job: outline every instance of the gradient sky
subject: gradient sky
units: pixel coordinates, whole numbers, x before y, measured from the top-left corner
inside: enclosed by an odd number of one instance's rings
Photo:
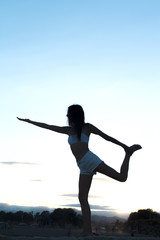
[[[67,124],[66,112],[69,105],[76,103],[81,104],[85,110],[86,121],[95,125],[106,133],[129,145],[136,143],[142,144],[143,149],[135,154],[131,159],[128,182],[120,183],[98,173],[94,178],[90,194],[90,203],[93,211],[98,211],[102,214],[128,213],[143,208],[151,208],[156,211],[160,212],[159,180],[160,156],[159,152],[160,114],[159,108],[160,98],[160,30],[160,4],[159,0],[96,0],[83,0],[79,1],[67,0],[0,0],[0,101],[1,105],[0,146],[0,183],[1,187],[0,203],[7,203],[13,205],[58,207],[79,207],[77,198],[79,170],[67,144],[67,136],[59,134],[20,122],[15,117],[20,117],[62,126]],[[123,149],[104,140],[97,136],[92,135],[90,139],[90,149],[97,154],[108,164],[119,171],[124,156]]]

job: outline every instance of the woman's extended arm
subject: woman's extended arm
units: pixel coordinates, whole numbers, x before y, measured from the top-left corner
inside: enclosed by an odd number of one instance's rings
[[[114,138],[111,137],[106,134],[91,124],[89,124],[90,133],[93,133],[100,136],[106,140],[118,145],[122,147],[126,150],[128,149],[128,146],[122,143]]]
[[[70,127],[62,127],[53,125],[49,125],[44,123],[33,121],[29,119],[25,119],[19,118],[17,117],[18,120],[33,124],[33,125],[43,128],[51,130],[59,133],[68,134]]]

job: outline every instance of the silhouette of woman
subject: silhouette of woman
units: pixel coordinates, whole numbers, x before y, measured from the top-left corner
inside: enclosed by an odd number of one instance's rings
[[[125,182],[127,180],[129,165],[129,161],[132,154],[137,150],[141,149],[141,145],[133,145],[130,147],[111,137],[106,134],[91,124],[89,123],[85,123],[84,118],[84,111],[80,105],[72,105],[68,107],[67,115],[69,126],[62,127],[53,125],[49,125],[44,123],[32,121],[28,119],[17,118],[21,120],[35,125],[39,127],[45,128],[56,132],[68,135],[68,143],[70,144],[71,150],[76,159],[78,166],[80,170],[79,183],[79,193],[78,197],[80,202],[82,212],[83,220],[83,231],[81,236],[85,236],[92,235],[91,222],[91,216],[90,207],[88,201],[88,195],[92,180],[93,175],[97,172],[101,173],[121,182]],[[118,145],[122,147],[125,152],[125,156],[119,172],[118,172],[109,166],[104,163],[99,157],[89,150],[88,146],[89,138],[91,133],[95,134],[100,136],[106,140]]]

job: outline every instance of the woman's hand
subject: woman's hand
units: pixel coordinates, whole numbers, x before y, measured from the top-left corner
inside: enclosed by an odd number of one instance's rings
[[[28,122],[29,124],[30,120],[29,119],[25,119],[17,117],[17,119],[21,121]]]

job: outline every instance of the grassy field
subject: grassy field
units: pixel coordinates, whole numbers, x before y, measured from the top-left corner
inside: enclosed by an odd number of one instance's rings
[[[21,227],[15,227],[10,229],[4,230],[0,230],[0,240],[66,240],[81,240],[85,239],[96,240],[160,240],[160,238],[151,237],[145,236],[137,236],[131,237],[130,234],[101,234],[98,236],[78,237],[79,233],[80,235],[80,230],[75,229],[71,229],[70,236],[68,235],[69,231],[69,229],[63,229],[43,228],[34,228],[25,226]]]

